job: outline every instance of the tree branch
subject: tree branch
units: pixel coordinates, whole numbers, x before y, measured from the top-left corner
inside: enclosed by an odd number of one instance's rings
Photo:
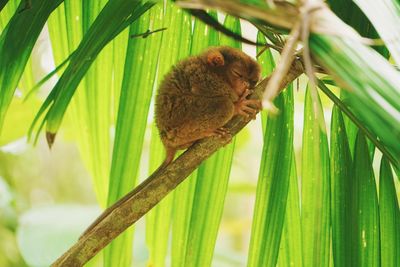
[[[165,168],[157,171],[132,191],[116,203],[104,211],[102,215],[97,219],[71,248],[52,264],[53,267],[60,266],[67,266],[69,267],[82,266],[120,234],[139,219],[150,210],[183,181],[205,160],[221,147],[225,145],[224,141],[217,137],[210,137],[195,143],[173,162]],[[303,73],[303,65],[297,60],[293,62],[286,77],[284,77],[280,84],[281,91],[291,82]],[[249,121],[240,116],[236,116],[226,126],[232,135],[236,135],[239,131],[247,125]],[[270,77],[266,77],[256,88],[251,98],[260,100],[262,96]]]

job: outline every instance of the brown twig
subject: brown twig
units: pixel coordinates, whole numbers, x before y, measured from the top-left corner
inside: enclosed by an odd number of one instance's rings
[[[305,72],[309,79],[309,86],[314,109],[319,124],[322,131],[326,131],[325,127],[325,123],[323,119],[323,115],[322,106],[318,105],[318,96],[316,79],[314,67],[312,62],[310,50],[309,45],[309,39],[312,13],[326,7],[322,2],[317,2],[308,0],[304,0],[300,9],[302,21],[301,32],[301,39],[303,46],[302,53],[303,63],[304,61]]]
[[[225,145],[224,141],[218,138],[212,137],[201,140],[192,146],[166,168],[154,173],[146,180],[114,205],[104,211],[105,216],[100,216],[101,219],[96,221],[91,227],[71,248],[52,264],[53,267],[65,266],[69,267],[82,266],[99,252],[103,248],[130,226],[138,220],[150,210],[162,199],[174,189],[200,165],[200,163],[209,157],[220,148]],[[287,74],[280,83],[281,90],[303,73],[303,65],[296,59],[291,66]],[[249,121],[241,117],[234,117],[226,126],[232,135],[236,135],[240,130],[246,126]],[[267,83],[270,77],[267,77],[258,85],[251,97],[257,99],[261,99]]]
[[[277,46],[273,44],[270,44],[266,43],[265,45],[259,53],[257,53],[256,58],[258,58],[266,51],[270,48],[274,49],[275,50],[280,53],[282,52],[282,47]]]
[[[280,90],[280,83],[289,70],[295,58],[294,53],[296,49],[296,46],[300,36],[301,26],[300,20],[298,21],[293,28],[282,51],[280,60],[278,64],[272,74],[269,82],[267,83],[263,98],[263,107],[268,110],[273,112],[277,112],[276,108],[272,102],[278,94]]]

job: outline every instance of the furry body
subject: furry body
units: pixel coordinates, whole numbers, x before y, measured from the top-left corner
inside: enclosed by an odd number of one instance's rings
[[[228,134],[223,127],[234,115],[254,116],[257,110],[248,105],[260,107],[259,101],[245,99],[251,89],[258,82],[260,74],[260,67],[254,60],[239,50],[228,47],[214,47],[197,56],[187,58],[178,63],[164,78],[160,86],[156,99],[155,118],[161,139],[166,149],[167,155],[166,164],[172,161],[176,150],[187,148],[197,140],[214,135],[224,136]]]

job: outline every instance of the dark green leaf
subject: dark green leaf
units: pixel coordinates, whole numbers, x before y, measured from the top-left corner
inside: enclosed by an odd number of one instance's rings
[[[399,266],[400,262],[400,214],[397,196],[391,168],[387,159],[382,158],[380,170],[379,195],[380,230],[380,240],[381,262],[381,266],[390,267]]]
[[[5,115],[24,70],[35,43],[51,12],[63,1],[61,0],[32,0],[32,8],[21,13],[15,13],[7,26],[3,31],[0,37],[0,131],[4,121]],[[22,9],[25,3],[21,3],[18,9]]]
[[[351,229],[350,234],[351,248],[350,252],[352,257],[351,266],[380,266],[380,249],[379,226],[379,218],[378,201],[374,176],[366,141],[364,136],[359,132],[357,137],[355,150],[354,163],[354,178],[351,183],[351,210],[350,221]]]
[[[344,121],[341,113],[338,107],[334,105],[332,116],[330,153],[331,193],[331,199],[332,235],[332,240],[333,258],[335,266],[347,266],[351,260],[350,247],[350,238],[351,226],[350,213],[351,193],[351,179],[353,179],[352,170],[352,158],[350,152]]]

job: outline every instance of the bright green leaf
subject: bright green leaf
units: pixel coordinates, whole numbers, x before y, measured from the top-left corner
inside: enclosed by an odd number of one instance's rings
[[[185,12],[175,6],[169,1],[166,6],[165,23],[163,26],[168,29],[163,32],[162,41],[163,44],[167,43],[171,45],[161,45],[160,58],[158,66],[158,79],[156,87],[157,88],[164,76],[178,60],[188,56],[190,51],[191,33],[190,16]],[[172,203],[174,197],[171,193],[155,207],[149,213],[146,217],[146,241],[149,252],[149,265],[160,266],[165,266],[166,256],[170,234]],[[160,140],[158,131],[153,123],[152,132],[150,158],[150,173],[158,168],[164,159],[165,150]],[[192,178],[188,178],[184,183],[185,183]],[[172,254],[175,249],[173,245]]]
[[[275,99],[274,104],[279,110],[279,116],[274,115],[268,116],[268,125],[264,137],[264,144],[256,196],[256,200],[252,231],[248,266],[256,267],[259,266],[276,266],[285,216],[290,177],[292,173],[293,145],[293,94],[292,85]]]
[[[51,144],[59,127],[67,107],[75,91],[81,80],[86,73],[93,62],[105,45],[120,33],[130,23],[136,20],[150,8],[154,5],[148,2],[142,4],[134,0],[128,1],[116,0],[114,1],[109,1],[102,10],[88,30],[77,49],[72,56],[68,66],[43,105],[37,116],[39,118],[47,108],[49,109],[44,119],[47,124],[48,140]]]
[[[146,38],[130,38],[126,55],[126,60],[119,104],[118,116],[117,121],[109,183],[108,205],[111,205],[131,190],[137,182],[137,178],[143,143],[147,122],[147,117],[156,76],[156,69],[161,41],[161,34],[153,34]],[[131,265],[132,237],[132,230],[128,231],[114,240],[106,251],[105,256],[105,266],[127,266]],[[149,29],[152,30],[158,29],[162,24],[163,10],[160,5],[156,5],[135,23],[131,25],[129,34],[132,35],[144,32]],[[150,23],[155,20],[158,23]]]
[[[185,263],[183,266],[210,266],[212,261],[216,241],[219,227],[221,220],[227,189],[231,167],[235,141],[235,138],[232,143],[223,148],[218,151],[201,165],[198,170],[196,185],[190,222],[186,252]],[[240,23],[238,19],[233,17],[227,16],[223,25],[237,33],[240,33]],[[240,43],[233,40],[220,36],[220,45],[227,45],[233,47],[240,48]]]
[[[321,129],[319,121],[322,118],[317,118],[317,112],[314,108],[311,96],[309,87],[306,92],[302,151],[301,206],[302,236],[303,266],[328,266],[329,261],[330,243],[330,188],[328,143],[325,129]],[[319,98],[317,104],[321,105]]]
[[[283,267],[290,266],[294,266],[299,267],[303,266],[302,252],[301,231],[301,227],[299,193],[298,180],[297,175],[295,158],[293,152],[293,157],[292,161],[288,196],[287,203],[284,226],[281,241],[277,266]]]

